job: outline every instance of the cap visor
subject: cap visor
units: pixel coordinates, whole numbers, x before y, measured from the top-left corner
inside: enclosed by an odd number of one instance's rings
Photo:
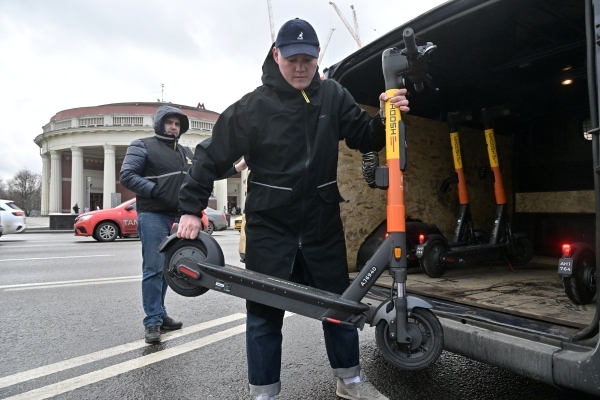
[[[313,57],[318,59],[319,54],[319,50],[317,46],[306,44],[294,44],[290,45],[279,47],[280,54],[285,58],[287,58],[299,54],[305,54]]]

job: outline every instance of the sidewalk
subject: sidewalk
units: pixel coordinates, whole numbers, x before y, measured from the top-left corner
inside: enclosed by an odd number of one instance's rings
[[[49,216],[43,217],[26,217],[26,223],[27,227],[24,233],[72,233],[74,230],[49,230]]]

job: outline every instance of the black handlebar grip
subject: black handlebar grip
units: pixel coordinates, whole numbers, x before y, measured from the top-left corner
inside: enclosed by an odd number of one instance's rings
[[[406,50],[406,54],[410,57],[418,54],[418,47],[417,47],[414,35],[414,31],[410,28],[406,28],[403,32],[403,37],[405,45]]]

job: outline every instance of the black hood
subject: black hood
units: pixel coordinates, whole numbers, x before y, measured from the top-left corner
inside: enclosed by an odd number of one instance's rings
[[[179,117],[180,121],[180,132],[179,137],[189,130],[189,120],[187,116],[179,109],[171,106],[160,106],[157,110],[154,117],[154,130],[157,135],[164,137],[172,137],[166,134],[164,130],[164,120],[169,117],[175,115]]]
[[[261,78],[264,85],[272,87],[279,91],[291,92],[295,92],[299,91],[289,84],[282,75],[277,64],[274,60],[272,53],[273,45],[270,49],[263,64],[262,69],[263,74]],[[319,87],[320,81],[319,69],[318,67],[308,88],[308,90],[316,89]]]

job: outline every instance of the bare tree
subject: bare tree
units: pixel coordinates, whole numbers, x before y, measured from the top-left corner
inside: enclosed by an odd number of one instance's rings
[[[12,200],[29,215],[30,211],[35,209],[39,210],[41,206],[41,174],[32,172],[27,168],[23,168],[16,173],[14,177],[7,182],[8,190],[8,197]]]
[[[3,179],[0,178],[0,199],[6,199],[8,194],[6,184]]]

